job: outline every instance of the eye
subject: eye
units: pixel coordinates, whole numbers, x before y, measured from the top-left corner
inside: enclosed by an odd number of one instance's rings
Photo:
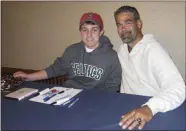
[[[80,30],[83,32],[86,32],[88,30],[84,28]]]
[[[132,24],[132,21],[126,21],[125,24]]]
[[[117,27],[121,27],[123,25],[121,24],[117,24]]]
[[[93,29],[94,32],[98,32],[100,30],[96,28]]]

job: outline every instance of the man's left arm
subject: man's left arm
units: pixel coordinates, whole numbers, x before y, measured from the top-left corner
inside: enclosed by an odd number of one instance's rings
[[[181,105],[184,102],[185,98],[185,91],[186,89],[184,81],[182,77],[172,60],[168,54],[163,48],[164,47],[160,47],[156,49],[158,50],[152,50],[150,59],[151,59],[152,70],[154,77],[156,80],[161,90],[161,92],[160,92],[152,98],[146,103],[143,105],[148,105],[149,107],[152,111],[153,115],[154,115],[159,112],[166,112],[174,109]]]
[[[179,72],[175,65],[168,54],[164,49],[160,47],[156,50],[152,50],[149,59],[150,57],[152,67],[152,71],[155,78],[161,90],[157,95],[153,97],[146,103],[143,106],[128,113],[123,116],[119,124],[123,127],[123,129],[127,128],[129,129],[133,129],[138,126],[139,129],[142,129],[147,122],[152,119],[153,115],[154,115],[159,112],[166,112],[174,109],[181,105],[184,102],[185,98],[185,85],[180,73]]]

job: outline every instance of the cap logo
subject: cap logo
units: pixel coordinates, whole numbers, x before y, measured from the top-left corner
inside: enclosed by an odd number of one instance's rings
[[[88,19],[92,18],[92,14],[88,14]]]

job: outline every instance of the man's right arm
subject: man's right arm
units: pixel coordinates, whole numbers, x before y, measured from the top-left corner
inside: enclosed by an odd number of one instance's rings
[[[38,80],[47,79],[48,77],[48,76],[45,70],[42,70],[40,71],[28,74],[21,71],[16,72],[12,75],[15,77],[22,77],[24,80],[29,81],[34,81]]]

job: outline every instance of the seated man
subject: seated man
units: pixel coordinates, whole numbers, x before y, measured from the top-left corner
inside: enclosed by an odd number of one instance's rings
[[[121,66],[116,52],[112,48],[113,46],[110,41],[106,36],[103,36],[104,31],[103,28],[103,23],[102,19],[99,14],[90,12],[82,15],[80,20],[79,29],[82,41],[78,43],[73,44],[66,49],[62,57],[57,58],[54,63],[47,68],[43,70],[34,73],[28,74],[21,71],[14,73],[14,77],[22,77],[26,80],[31,81],[45,79],[61,75],[68,74],[68,80],[62,85],[66,87],[79,88],[98,88],[106,90],[115,92],[119,90],[121,79]]]
[[[135,109],[128,113],[123,116],[119,124],[124,129],[129,129],[131,130],[137,127],[141,130],[147,122],[152,119],[153,115],[159,112],[166,112],[175,109],[183,103],[185,99],[185,85],[183,80],[180,74],[175,65],[168,54],[155,38],[149,34],[142,35],[142,22],[139,14],[135,7],[127,6],[122,6],[114,13],[118,33],[124,44],[121,45],[118,51],[118,55],[122,68],[122,79],[120,91],[122,93],[134,94],[139,95],[149,96],[153,96],[152,98],[139,108]]]

